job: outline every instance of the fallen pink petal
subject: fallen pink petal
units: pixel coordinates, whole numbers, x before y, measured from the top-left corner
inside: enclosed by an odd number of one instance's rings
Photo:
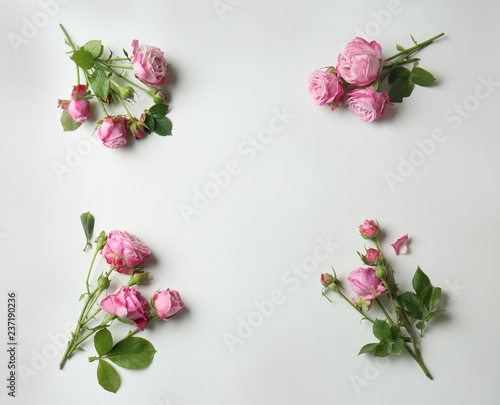
[[[405,234],[405,235],[398,239],[395,243],[391,244],[395,251],[396,255],[406,254],[408,249],[407,247],[408,241],[408,234]]]

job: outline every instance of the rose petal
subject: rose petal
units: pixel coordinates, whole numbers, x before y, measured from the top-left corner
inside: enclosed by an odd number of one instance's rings
[[[405,234],[405,235],[398,239],[395,243],[391,244],[395,251],[396,255],[404,254],[408,253],[407,252],[408,234]]]

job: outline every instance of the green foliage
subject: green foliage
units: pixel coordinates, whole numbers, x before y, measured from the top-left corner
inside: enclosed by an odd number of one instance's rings
[[[388,77],[389,89],[388,94],[391,102],[395,103],[399,103],[403,101],[403,98],[410,96],[413,90],[414,86],[412,79],[411,73],[406,67],[398,66],[392,70]]]
[[[158,117],[153,116],[155,124],[154,129],[155,127],[154,132],[155,132],[159,135],[165,136],[168,135],[172,135],[172,124],[170,120],[166,117],[165,116],[156,118]]]
[[[169,107],[169,105],[165,104],[156,104],[150,108],[149,111],[149,115],[150,113],[153,117],[158,116],[164,116],[168,113]]]
[[[99,356],[103,356],[108,353],[112,349],[113,345],[113,341],[112,336],[108,329],[105,328],[100,330],[95,334],[94,339],[94,345],[97,352]]]
[[[376,319],[374,324],[373,325],[373,333],[376,338],[380,340],[387,340],[391,339],[391,329],[388,323],[384,321],[377,319]]]
[[[143,368],[149,365],[153,359],[156,351],[152,344],[148,340],[137,337],[129,337],[114,345],[112,349],[107,353],[106,357],[117,365],[127,369],[138,369]]]
[[[90,69],[95,66],[94,65],[94,60],[92,53],[86,50],[82,49],[75,51],[71,57],[71,58],[76,64],[78,66],[86,70]]]
[[[434,77],[431,73],[419,67],[414,67],[411,72],[411,76],[414,83],[420,86],[427,87],[433,84],[436,79]]]
[[[84,250],[84,252],[89,245],[90,249],[92,247],[91,242],[91,238],[92,238],[95,220],[93,216],[90,212],[85,212],[87,213],[82,213],[80,217],[82,225],[86,238],[86,244]]]
[[[117,372],[112,365],[107,362],[103,360],[99,360],[97,371],[97,376],[99,384],[106,390],[111,392],[116,393],[120,385],[121,381],[119,376]]]
[[[375,350],[379,343],[370,343],[365,345],[364,345],[359,352],[358,355],[371,352]]]
[[[73,119],[69,114],[67,110],[63,110],[61,117],[61,123],[64,131],[73,131],[79,128],[82,124],[75,121]]]
[[[84,50],[88,52],[92,55],[93,59],[97,59],[98,58],[102,55],[103,51],[103,47],[100,40],[93,40],[88,42],[81,48]]]
[[[96,96],[100,98],[105,101],[107,101],[109,96],[110,88],[110,79],[104,71],[96,68],[90,77],[90,84]]]
[[[423,303],[420,297],[418,297],[415,293],[411,292],[403,292],[399,297],[401,306],[404,311],[411,317],[415,319],[423,319]]]

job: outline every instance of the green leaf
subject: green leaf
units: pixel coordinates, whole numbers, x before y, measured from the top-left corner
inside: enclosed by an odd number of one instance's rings
[[[99,360],[97,371],[97,376],[99,384],[106,390],[111,392],[116,393],[120,386],[120,378],[117,372],[112,365],[107,362],[103,360]]]
[[[423,302],[415,293],[411,292],[405,292],[398,296],[398,300],[403,310],[411,317],[415,319],[423,319]]]
[[[428,307],[428,308],[431,312],[434,308],[435,302],[440,298],[441,294],[441,288],[437,287],[433,288],[432,289],[430,300]]]
[[[165,116],[167,113],[169,109],[169,105],[165,104],[156,104],[149,109],[149,113],[154,116],[156,115],[161,116]]]
[[[94,345],[99,356],[103,356],[109,352],[113,346],[113,342],[111,332],[105,328],[100,330],[95,334],[94,341]]]
[[[396,355],[400,355],[404,347],[404,341],[400,340],[396,341],[398,342],[393,343],[392,350],[392,354]]]
[[[384,357],[392,353],[393,348],[393,344],[390,342],[385,340],[380,342],[377,346],[375,350],[375,356],[380,357]]]
[[[389,75],[388,80],[390,86],[388,94],[391,102],[396,103],[402,102],[403,98],[410,96],[414,86],[411,76],[411,72],[407,69],[403,67],[399,66],[394,69]]]
[[[439,309],[441,310],[438,310],[428,313],[425,318],[425,321],[428,322],[436,315],[445,311],[444,309]]]
[[[162,116],[161,118],[153,117],[155,124],[154,129],[155,127],[154,132],[155,132],[159,135],[165,136],[166,135],[172,135],[172,124],[170,120],[166,117]]]
[[[149,133],[154,132],[155,124],[154,118],[148,113],[146,115],[145,113],[144,125],[145,123],[146,131]]]
[[[398,44],[396,44],[396,49],[399,51],[405,51],[405,48],[402,46]]]
[[[90,78],[90,84],[93,90],[97,97],[101,98],[102,100],[107,101],[109,96],[110,88],[110,80],[105,72],[97,68],[93,73]]]
[[[80,298],[79,296],[79,301],[80,301],[84,298],[87,293],[82,293],[84,294],[81,294]]]
[[[412,285],[417,295],[425,302],[424,298],[426,294],[427,290],[431,289],[432,287],[431,283],[427,275],[418,267],[415,273],[412,281]]]
[[[83,69],[87,70],[92,68],[94,65],[93,57],[92,53],[91,53],[86,50],[81,49],[76,51],[75,51],[71,57],[71,58],[77,65]]]
[[[413,82],[418,85],[421,86],[427,87],[433,84],[436,79],[435,78],[431,73],[419,67],[415,67],[414,69],[413,67],[411,74]]]
[[[152,344],[148,340],[137,337],[130,337],[115,344],[111,350],[107,355],[107,358],[116,364],[127,369],[138,369],[143,368],[150,364],[156,351]]]
[[[73,119],[69,114],[67,110],[63,110],[61,117],[61,123],[64,131],[73,131],[79,128],[82,124],[75,121]]]
[[[391,339],[391,330],[389,324],[388,324],[384,321],[377,319],[376,319],[373,325],[373,333],[376,338],[380,340],[387,340]]]
[[[394,326],[392,326],[390,327],[391,335],[391,339],[395,341],[398,341],[401,337],[401,331],[398,327]]]
[[[83,50],[84,50],[90,53],[94,59],[98,58],[102,55],[103,51],[103,47],[100,40],[93,40],[88,42],[83,46]]]
[[[80,217],[82,225],[86,238],[86,244],[84,250],[85,251],[87,247],[88,246],[92,247],[91,242],[91,240],[93,232],[95,220],[93,216],[90,212],[85,212],[87,213],[82,213]]]
[[[362,347],[359,352],[358,355],[371,352],[375,350],[379,343],[369,343],[371,344],[367,344]]]

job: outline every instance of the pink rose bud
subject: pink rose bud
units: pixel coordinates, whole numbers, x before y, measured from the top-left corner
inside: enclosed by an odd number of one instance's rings
[[[335,279],[332,274],[325,273],[321,275],[321,282],[324,287],[327,287],[333,283],[334,283]]]
[[[86,121],[90,116],[91,109],[90,108],[90,104],[88,100],[82,99],[77,99],[71,101],[67,107],[67,111],[74,121],[78,123],[82,123]]]
[[[351,287],[354,292],[365,300],[371,300],[376,298],[382,294],[386,289],[381,279],[377,278],[375,273],[375,269],[371,268],[358,268],[350,273],[348,279],[350,283]]]
[[[164,320],[169,318],[172,316],[185,306],[182,301],[178,292],[174,290],[167,289],[162,291],[157,292],[153,297],[152,302],[153,307],[155,308],[159,317]]]
[[[133,56],[131,60],[132,66],[135,74],[140,81],[145,84],[152,87],[158,87],[163,83],[167,70],[167,62],[162,51],[158,48],[147,45],[139,45],[138,40],[134,40],[132,43],[133,51]]]
[[[347,82],[362,87],[371,85],[378,77],[381,64],[381,47],[377,42],[373,41],[369,43],[362,38],[356,37],[353,41],[348,44],[338,58],[337,70],[339,75]]]
[[[151,255],[151,252],[147,246],[135,236],[125,231],[113,230],[108,236],[104,247],[101,252],[102,256],[106,259],[107,263],[114,267],[115,270],[123,274],[130,274],[135,269],[144,265],[143,260]]]
[[[140,139],[144,136],[145,132],[145,125],[143,121],[142,121],[144,118],[144,114],[142,114],[141,119],[141,121],[138,120],[134,118],[135,119],[130,119],[129,123],[128,124],[128,128],[130,132],[135,139]]]
[[[119,317],[120,318],[130,320],[138,328],[142,331],[148,323],[147,310],[148,303],[146,299],[137,291],[132,287],[120,287],[113,295],[109,295],[101,301],[101,308],[108,313]]]
[[[115,117],[106,117],[103,122],[97,129],[98,136],[106,147],[114,149],[118,148],[126,144],[126,125],[123,119]]]
[[[354,115],[367,122],[371,122],[377,119],[385,113],[385,104],[393,105],[390,101],[387,92],[379,93],[369,87],[365,89],[358,89],[353,91],[348,94],[348,98],[346,104]]]
[[[380,255],[380,253],[378,250],[371,248],[369,249],[368,249],[365,256],[367,263],[371,264],[375,264],[377,260]]]
[[[168,101],[168,97],[166,93],[164,91],[160,90],[158,90],[155,95],[154,93],[153,99],[154,103],[158,104],[159,103],[163,103],[167,101]]]
[[[73,87],[73,88],[71,96],[73,100],[83,99],[85,97],[86,91],[86,86],[84,85],[77,85]]]
[[[395,251],[396,255],[405,254],[406,254],[407,250],[408,236],[408,234],[405,234],[405,235],[398,239],[395,243],[391,244]]]
[[[359,229],[362,237],[366,239],[372,239],[376,237],[378,233],[379,226],[378,223],[372,220],[365,220],[362,225],[360,225]]]
[[[326,72],[319,70],[317,70],[311,74],[309,78],[309,90],[310,96],[314,104],[321,105],[332,104],[332,110],[338,107],[342,101],[344,90],[342,84],[341,84],[337,75],[333,73]]]

